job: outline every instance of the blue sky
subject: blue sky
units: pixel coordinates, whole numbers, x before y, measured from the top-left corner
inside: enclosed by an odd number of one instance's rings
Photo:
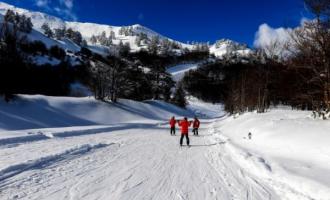
[[[5,0],[3,1],[21,7],[46,12],[68,20],[75,20],[85,22],[91,22],[114,25],[123,25],[140,24],[148,27],[166,36],[183,42],[190,41],[208,41],[212,42],[222,38],[228,38],[252,46],[256,32],[261,24],[266,23],[272,27],[294,27],[299,25],[301,19],[307,15],[304,7],[303,0]]]

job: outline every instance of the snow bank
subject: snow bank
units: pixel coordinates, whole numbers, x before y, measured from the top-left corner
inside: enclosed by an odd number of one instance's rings
[[[222,121],[217,124],[217,130],[221,137],[225,136],[230,140],[233,145],[232,151],[237,152],[232,155],[241,155],[235,159],[243,165],[244,165],[257,175],[266,177],[271,180],[271,184],[280,189],[281,183],[285,183],[297,191],[301,191],[302,195],[314,199],[329,199],[330,189],[330,121],[315,120],[311,118],[311,113],[306,111],[294,111],[287,108],[279,108],[263,114],[249,113],[236,117],[230,117]],[[252,139],[248,139],[248,132],[252,132]],[[254,167],[260,164],[265,167]]]
[[[0,100],[0,131],[32,129],[60,127],[85,126],[106,125],[110,125],[122,123],[151,123],[168,119],[173,115],[178,116],[185,115],[192,116],[191,112],[179,108],[170,104],[160,101],[156,101],[138,102],[130,100],[121,100],[117,103],[107,103],[94,100],[94,98],[86,97],[81,98],[65,97],[50,97],[38,95],[31,96],[29,95],[20,95],[17,100],[9,103]]]

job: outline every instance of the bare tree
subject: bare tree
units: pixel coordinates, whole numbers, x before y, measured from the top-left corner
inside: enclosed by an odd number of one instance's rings
[[[326,114],[330,112],[330,25],[330,0],[305,0],[305,4],[309,11],[311,11],[316,17],[316,19],[311,21],[306,21],[303,26],[294,30],[291,35],[291,46],[294,51],[294,61],[295,67],[306,70],[307,68],[310,72],[307,77],[304,75],[303,80],[312,88],[308,92],[312,99],[314,111],[318,112],[324,119]]]

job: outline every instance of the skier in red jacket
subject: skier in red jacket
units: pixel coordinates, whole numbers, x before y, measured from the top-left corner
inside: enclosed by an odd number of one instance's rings
[[[181,131],[180,146],[182,146],[183,141],[184,137],[186,137],[186,141],[188,146],[190,147],[190,146],[189,142],[190,143],[188,135],[189,130],[188,130],[191,125],[192,122],[187,120],[187,117],[184,117],[184,120],[180,121],[178,121],[178,125],[181,127]]]
[[[176,121],[174,115],[170,120],[169,122],[170,126],[170,131],[171,135],[175,135],[176,127],[175,129]]]
[[[198,131],[200,124],[200,122],[197,117],[194,118],[193,127],[193,131],[194,135],[198,136]]]

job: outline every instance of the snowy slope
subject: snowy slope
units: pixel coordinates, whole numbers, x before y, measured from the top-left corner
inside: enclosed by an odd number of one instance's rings
[[[4,117],[9,119],[13,118],[27,121],[40,120],[37,107],[44,107],[47,112],[54,112],[56,116],[63,112],[58,108],[63,108],[69,116],[79,113],[80,118],[95,120],[108,120],[123,116],[124,110],[130,114],[125,116],[123,123],[115,125],[55,128],[46,131],[42,129],[39,134],[44,136],[30,140],[26,140],[16,137],[3,136],[0,140],[0,156],[2,160],[0,164],[0,199],[126,199],[197,199],[243,199],[250,195],[255,199],[279,199],[271,187],[247,173],[226,154],[218,154],[225,151],[226,141],[213,141],[213,120],[202,120],[201,137],[191,137],[191,148],[178,148],[179,137],[169,136],[167,122],[162,120],[172,115],[186,115],[186,112],[170,105],[153,101],[145,104],[134,102],[122,102],[122,108],[117,111],[115,106],[109,105],[109,111],[99,102],[100,109],[95,108],[96,102],[83,98],[57,98],[38,96],[21,96],[22,99],[13,105],[6,105],[7,110],[16,112],[2,112],[2,123]],[[63,121],[70,123],[75,121],[62,116]],[[102,116],[104,112],[108,113],[108,119]],[[25,112],[31,113],[30,117],[24,116]],[[23,132],[32,130],[19,130]]]
[[[165,200],[169,199],[210,200],[216,199],[291,200],[328,200],[330,192],[329,184],[330,138],[328,133],[330,129],[329,122],[311,119],[308,112],[296,111],[285,109],[276,109],[264,114],[249,113],[235,118],[231,117],[202,119],[199,137],[190,136],[192,148],[178,147],[179,136],[170,136],[167,121],[171,115],[179,116],[188,115],[186,111],[162,102],[154,101],[143,103],[123,100],[117,105],[101,103],[87,98],[67,98],[23,95],[19,100],[8,105],[1,101],[0,106],[0,126],[3,130],[0,135],[0,199],[80,199],[150,199]],[[216,108],[193,99],[192,110],[208,113]],[[252,140],[246,139],[248,131],[252,131]],[[39,129],[21,129],[27,127]]]
[[[155,101],[137,102],[130,100],[120,100],[117,104],[109,103],[104,103],[97,101],[90,97],[79,98],[65,97],[50,97],[38,95],[31,96],[29,95],[20,95],[17,100],[8,104],[1,99],[0,102],[0,131],[28,129],[45,128],[75,126],[108,125],[122,123],[131,123],[160,120],[166,120],[173,115],[184,115],[191,116],[192,114],[187,111],[161,101]]]
[[[194,113],[195,113],[195,115],[201,118],[212,119],[220,118],[226,116],[227,114],[224,110],[224,105],[219,103],[214,103],[204,102],[192,96],[189,96],[186,98],[188,103],[187,108],[189,110]]]
[[[41,33],[40,29],[36,28],[34,24],[34,28],[31,33],[27,35],[27,38],[31,41],[41,41],[45,44],[47,48],[49,48],[56,45],[64,49],[64,50],[68,50],[74,52],[80,51],[80,47],[72,42],[68,40],[62,41],[55,40],[47,37],[43,34]],[[22,9],[16,8],[2,2],[0,2],[0,23],[1,23],[3,19],[3,15],[6,13],[7,9],[15,9],[17,12],[26,14],[29,16],[31,16],[28,11]],[[39,15],[43,15],[42,13],[38,13]],[[35,21],[32,22],[35,23]]]
[[[278,190],[288,199],[322,199],[326,200],[330,199],[330,137],[329,133],[330,129],[330,125],[329,121],[315,120],[311,118],[311,113],[307,111],[293,111],[289,108],[282,108],[273,109],[269,112],[264,114],[250,113],[245,114],[236,118],[231,117],[215,125],[219,138],[228,140],[232,143],[231,150],[238,154],[235,158],[243,165],[249,168],[252,173],[267,180],[271,184]],[[291,192],[283,191],[284,184],[291,188]],[[252,140],[248,139],[248,132],[252,132]]]
[[[184,77],[185,73],[191,70],[194,70],[198,68],[199,63],[190,63],[188,64],[181,64],[173,66],[168,67],[167,72],[172,75],[172,79],[176,82],[179,82]]]

